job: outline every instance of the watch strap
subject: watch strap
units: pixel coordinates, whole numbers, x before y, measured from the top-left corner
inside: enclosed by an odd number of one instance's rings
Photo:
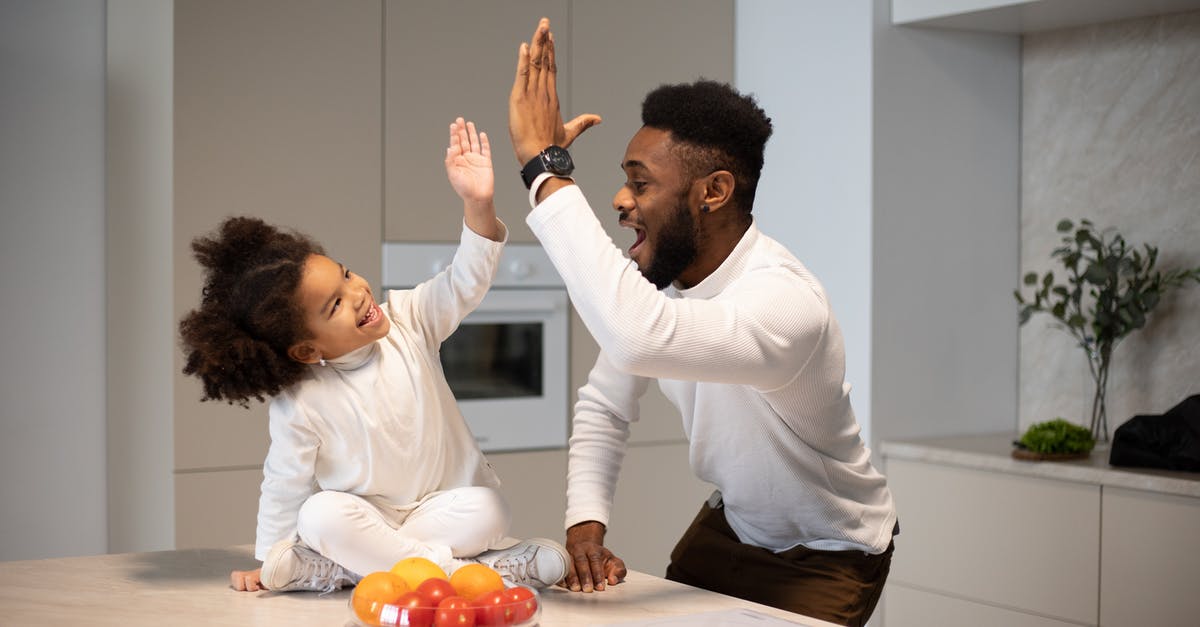
[[[529,194],[529,203],[531,208],[536,208],[537,204],[537,193],[543,183],[551,178],[562,178],[574,182],[573,177],[565,175],[558,175],[551,172],[542,172],[535,177],[531,183]]]

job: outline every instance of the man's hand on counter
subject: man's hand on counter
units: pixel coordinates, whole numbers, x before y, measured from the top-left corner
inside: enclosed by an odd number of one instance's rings
[[[567,530],[565,547],[571,558],[564,584],[568,590],[588,592],[605,590],[606,585],[615,585],[623,580],[627,573],[624,562],[603,545],[606,526],[596,521],[586,521],[572,526]]]

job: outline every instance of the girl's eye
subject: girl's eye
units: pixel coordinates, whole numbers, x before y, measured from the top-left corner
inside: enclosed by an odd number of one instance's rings
[[[345,269],[344,274],[344,278],[348,280],[351,276],[351,272],[349,269]]]
[[[331,309],[331,315],[337,312],[340,307],[342,300],[341,298],[337,298],[334,303]]]

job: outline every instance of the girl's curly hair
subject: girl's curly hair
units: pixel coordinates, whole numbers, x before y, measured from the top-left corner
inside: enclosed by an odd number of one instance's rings
[[[194,255],[206,272],[200,306],[186,315],[180,323],[180,331],[186,362],[183,373],[201,378],[204,388],[203,400],[222,400],[248,408],[250,398],[262,401],[298,381],[305,371],[306,365],[291,359],[287,352],[290,346],[309,337],[296,296],[307,258],[313,254],[325,254],[321,246],[303,234],[281,230],[256,218],[234,217],[225,220],[213,235],[195,238],[192,243]]]

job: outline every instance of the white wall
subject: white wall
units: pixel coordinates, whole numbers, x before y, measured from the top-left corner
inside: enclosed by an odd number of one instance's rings
[[[172,252],[173,130],[173,3],[156,0],[107,0],[107,313],[108,532],[109,552],[161,550],[174,548],[174,498],[173,397],[175,341]]]
[[[1019,173],[1020,54],[1018,37],[892,26],[888,0],[831,3],[754,0],[737,4],[736,81],[739,88],[756,94],[775,124],[755,211],[764,230],[790,248],[824,282],[844,331],[847,350],[847,380],[855,387],[851,397],[867,440],[1015,430],[1016,423],[1016,318],[1010,295],[1017,282]]]
[[[865,440],[870,442],[871,414],[871,70],[872,6],[867,0],[847,2],[797,2],[790,0],[757,0],[736,3],[735,82],[740,91],[753,93],[772,120],[775,131],[768,145],[754,212],[761,229],[791,250],[824,284],[845,338],[847,380],[853,387],[851,397]]]
[[[889,0],[875,0],[875,34],[873,40],[873,139],[872,382],[874,432],[877,440],[1012,431],[1016,430],[1017,314],[1011,294],[1018,281],[1020,93],[1020,40],[1018,36],[892,26]]]
[[[0,560],[102,553],[106,551],[104,180],[104,3],[67,0],[7,0],[0,4],[0,275],[0,503]]]

